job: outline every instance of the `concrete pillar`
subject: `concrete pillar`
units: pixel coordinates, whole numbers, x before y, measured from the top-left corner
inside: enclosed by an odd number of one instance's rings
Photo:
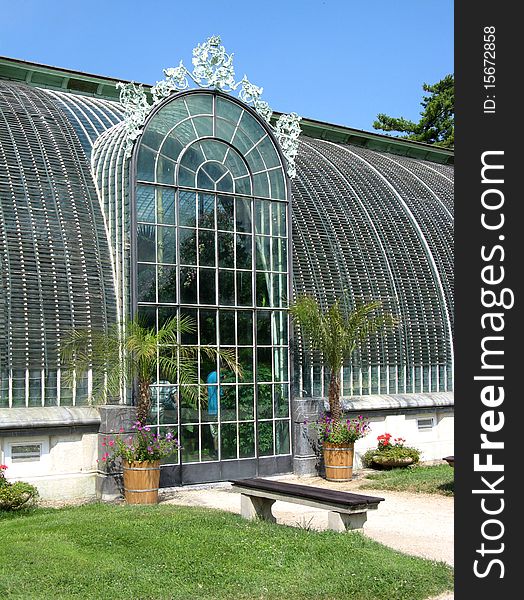
[[[121,460],[113,461],[102,461],[103,455],[110,450],[104,443],[118,436],[124,436],[133,434],[132,426],[136,420],[136,407],[121,405],[104,405],[98,407],[101,421],[98,437],[98,467],[96,481],[96,495],[101,500],[110,501],[123,496],[123,486]]]
[[[323,408],[323,403],[321,398],[302,398],[293,398],[292,408],[293,446],[294,450],[293,467],[295,475],[318,475],[320,464],[320,458],[316,435],[314,428],[305,424],[306,419],[309,424],[317,420]]]

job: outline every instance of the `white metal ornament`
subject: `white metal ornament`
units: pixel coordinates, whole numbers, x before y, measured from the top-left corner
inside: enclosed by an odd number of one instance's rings
[[[200,88],[213,88],[229,93],[239,89],[238,96],[241,101],[252,106],[261,117],[269,124],[277,139],[288,164],[287,172],[290,177],[295,177],[296,173],[295,158],[298,151],[298,138],[301,132],[299,123],[302,118],[295,113],[282,114],[274,127],[270,122],[273,112],[268,103],[260,98],[264,89],[251,83],[245,75],[241,81],[236,82],[233,64],[233,54],[227,54],[219,36],[213,36],[193,49],[193,70],[189,71],[181,61],[178,66],[162,70],[165,77],[151,88],[152,104],[150,104],[143,86],[133,83],[117,83],[117,87],[120,91],[120,101],[123,107],[127,141],[126,146],[126,156],[130,157],[135,141],[141,133],[146,119],[152,108],[171,94],[188,89],[190,79]]]

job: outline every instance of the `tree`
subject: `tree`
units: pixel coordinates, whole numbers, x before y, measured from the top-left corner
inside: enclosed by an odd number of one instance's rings
[[[195,324],[190,317],[174,317],[165,322],[156,333],[154,328],[146,327],[136,320],[129,320],[123,328],[116,323],[106,331],[72,330],[62,349],[62,357],[66,370],[66,380],[70,382],[83,378],[91,369],[93,384],[92,400],[105,404],[112,398],[118,397],[136,381],[136,390],[137,420],[145,424],[151,407],[151,394],[150,387],[157,377],[157,366],[160,372],[160,379],[176,382],[178,377],[182,392],[196,402],[199,397],[199,384],[196,367],[199,351],[213,360],[220,359],[235,372],[239,372],[240,368],[232,352],[207,346],[183,346],[178,342],[179,336],[195,332]]]
[[[357,347],[358,343],[367,339],[370,335],[393,327],[398,322],[390,313],[374,314],[381,306],[381,301],[375,301],[364,304],[345,314],[338,299],[330,308],[323,312],[315,299],[308,295],[299,297],[290,308],[290,312],[294,321],[299,327],[301,333],[312,348],[321,352],[324,364],[330,370],[330,380],[328,397],[331,416],[335,421],[339,421],[341,414],[341,407],[340,398],[341,392],[340,377],[344,360],[350,357]]]
[[[454,74],[448,74],[441,80],[433,85],[423,84],[423,90],[430,94],[423,97],[421,104],[424,110],[420,114],[422,118],[418,123],[402,118],[396,118],[381,114],[377,115],[377,120],[373,123],[373,127],[380,130],[406,133],[403,138],[451,148],[454,144]]]

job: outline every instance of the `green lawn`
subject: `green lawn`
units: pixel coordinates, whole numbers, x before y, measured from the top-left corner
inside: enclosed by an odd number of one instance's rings
[[[418,466],[407,468],[400,468],[388,470],[367,474],[365,479],[360,487],[366,489],[378,489],[404,491],[418,493],[431,493],[449,496],[453,496],[454,492],[454,469],[447,464],[443,465],[427,466]]]
[[[447,565],[401,554],[366,538],[359,533],[318,532],[260,522],[249,522],[234,514],[214,510],[167,505],[137,506],[92,504],[78,507],[61,509],[39,509],[24,515],[0,513],[0,598],[32,600],[66,599],[71,598],[115,600],[273,599],[350,600],[421,600],[453,588],[453,571]]]

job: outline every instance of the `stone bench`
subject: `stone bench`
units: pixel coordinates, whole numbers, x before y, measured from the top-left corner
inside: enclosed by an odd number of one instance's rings
[[[277,522],[272,512],[272,505],[277,501],[296,503],[315,508],[328,510],[328,528],[339,532],[361,528],[367,519],[367,510],[376,510],[379,504],[384,498],[370,496],[310,486],[293,484],[259,478],[237,480],[230,480],[233,488],[241,493],[241,514],[244,518],[251,519],[259,518],[272,522]]]

